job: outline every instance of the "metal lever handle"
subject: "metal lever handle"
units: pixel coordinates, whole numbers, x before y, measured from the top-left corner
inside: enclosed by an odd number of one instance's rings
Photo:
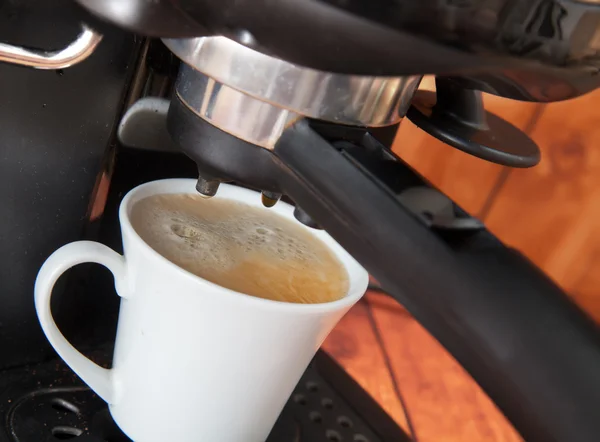
[[[60,69],[69,67],[82,61],[92,54],[95,49],[102,39],[102,35],[93,30],[84,24],[80,24],[82,29],[80,33],[74,41],[64,48],[56,51],[48,51],[36,49],[29,49],[4,43],[0,43],[0,61],[40,69]]]

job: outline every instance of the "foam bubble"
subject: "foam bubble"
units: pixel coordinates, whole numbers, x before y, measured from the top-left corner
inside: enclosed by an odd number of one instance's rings
[[[170,227],[171,231],[176,235],[182,238],[193,238],[198,236],[199,234],[198,230],[193,227],[193,226],[181,224],[172,224]]]

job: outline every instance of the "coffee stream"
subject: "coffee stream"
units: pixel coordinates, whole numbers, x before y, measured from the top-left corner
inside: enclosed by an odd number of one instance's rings
[[[268,209],[255,207],[239,202],[216,197],[207,200],[200,195],[184,194],[165,194],[151,196],[137,202],[132,208],[131,219],[133,227],[146,243],[159,253],[174,263],[190,272],[221,286],[256,297],[295,303],[321,303],[333,301],[344,297],[348,289],[348,276],[342,264],[324,243],[300,226]]]

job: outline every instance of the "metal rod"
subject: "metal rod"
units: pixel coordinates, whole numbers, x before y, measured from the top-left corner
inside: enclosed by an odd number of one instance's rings
[[[92,54],[95,49],[102,39],[102,35],[93,30],[86,25],[82,24],[80,33],[74,41],[64,48],[56,51],[48,51],[37,49],[29,49],[4,43],[0,43],[0,61],[40,69],[60,69],[69,67],[82,61]]]

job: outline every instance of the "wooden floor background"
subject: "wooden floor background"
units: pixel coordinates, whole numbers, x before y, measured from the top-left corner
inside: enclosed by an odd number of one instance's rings
[[[477,159],[437,141],[407,121],[403,122],[393,149],[401,157],[469,212],[477,216],[504,242],[521,250],[570,294],[591,316],[600,322],[600,145],[600,99],[600,91],[567,102],[544,105],[511,101],[491,96],[485,96],[486,108],[521,128],[537,142],[542,151],[542,162],[536,167],[524,170],[510,169]],[[351,310],[329,337],[324,346],[346,369],[403,427],[407,428],[396,384],[405,400],[420,442],[521,441],[520,437],[478,386],[455,361],[402,307],[383,295],[368,293],[363,300]],[[422,87],[432,88],[429,79]]]

